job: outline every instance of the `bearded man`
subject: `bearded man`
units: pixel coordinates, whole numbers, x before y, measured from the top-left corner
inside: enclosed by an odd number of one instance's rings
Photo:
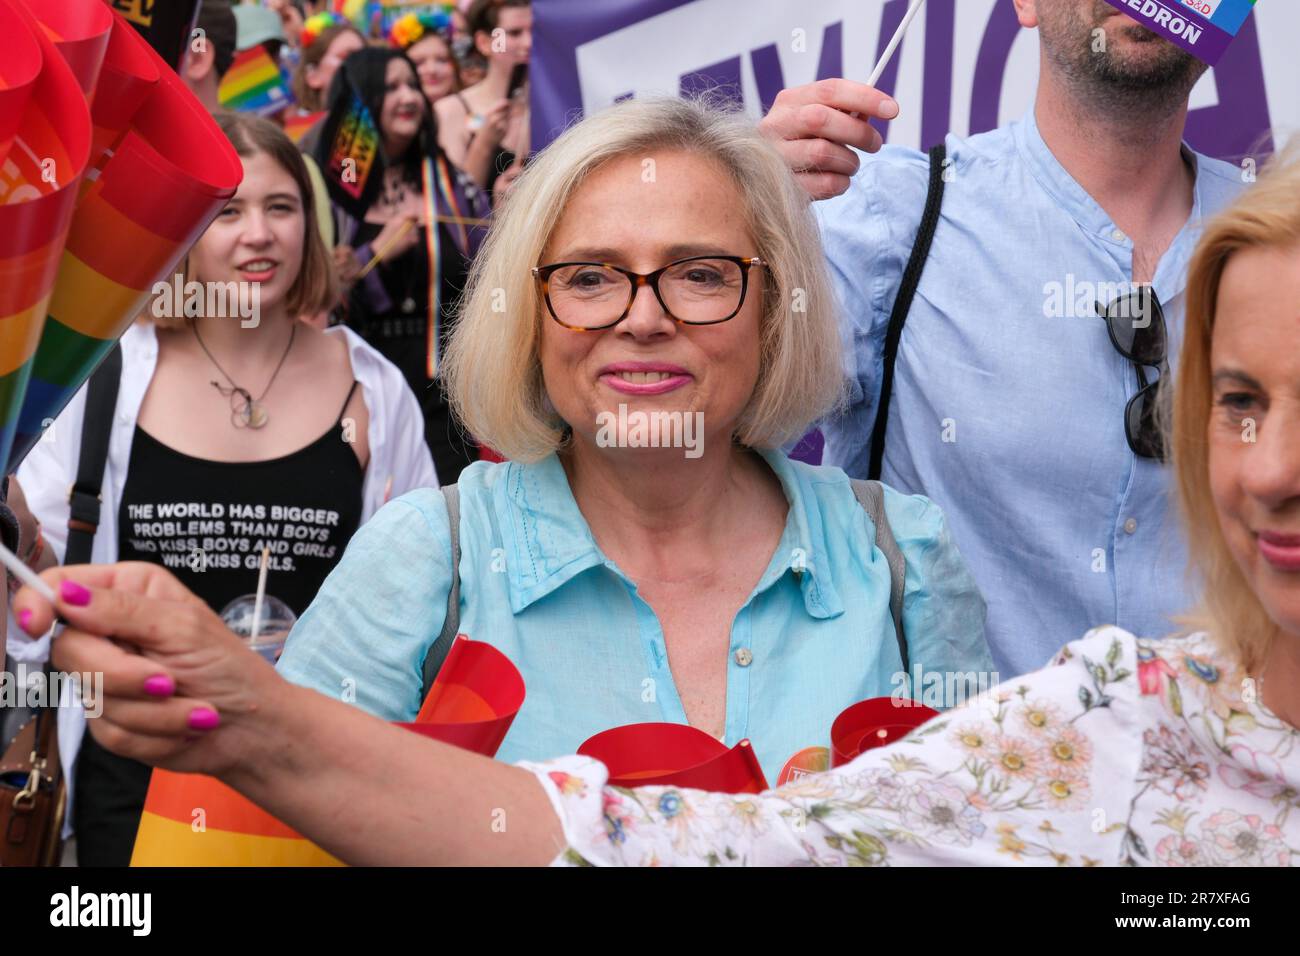
[[[1193,604],[1184,547],[1172,515],[1158,406],[1183,329],[1186,269],[1203,221],[1244,189],[1241,169],[1197,154],[1182,142],[1189,94],[1207,67],[1102,0],[1002,0],[1013,3],[1022,27],[1039,30],[1040,72],[1035,104],[1026,116],[1001,128],[967,138],[947,137],[945,156],[885,145],[866,120],[896,117],[899,104],[868,86],[835,78],[781,92],[762,124],[817,205],[842,311],[849,399],[847,413],[823,424],[827,462],[932,499],[944,509],[953,537],[988,602],[988,641],[1003,679],[1038,668],[1071,635],[1108,623],[1151,637],[1170,632],[1170,617]]]

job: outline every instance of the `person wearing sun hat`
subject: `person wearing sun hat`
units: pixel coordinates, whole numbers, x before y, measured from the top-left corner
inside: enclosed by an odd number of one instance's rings
[[[236,52],[243,52],[259,44],[275,44],[267,49],[274,58],[278,58],[279,46],[287,41],[280,16],[271,9],[256,4],[236,3],[233,9],[237,25],[236,42]]]

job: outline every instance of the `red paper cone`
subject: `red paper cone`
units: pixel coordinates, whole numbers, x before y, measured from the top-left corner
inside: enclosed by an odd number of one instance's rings
[[[0,3],[0,165],[7,158],[27,106],[28,101],[42,66],[42,55],[40,46],[16,11],[6,4]]]
[[[113,15],[107,4],[101,0],[23,0],[39,22],[69,66],[88,101],[93,98],[109,35],[113,25]]]
[[[767,782],[749,741],[743,740],[730,750],[715,738],[689,725],[651,722],[617,727],[592,736],[578,748],[578,753],[602,761],[610,772],[610,785],[628,787],[667,785],[725,793],[759,793],[767,788]]]
[[[473,641],[464,635],[458,635],[414,723],[402,723],[404,727],[432,738],[487,756],[495,756],[526,696],[524,682],[518,670],[504,654],[485,642]]]
[[[834,721],[831,731],[831,767],[838,767],[851,761],[866,750],[892,743],[938,715],[938,711],[911,700],[900,700],[890,697],[878,697],[859,702],[844,710]]]

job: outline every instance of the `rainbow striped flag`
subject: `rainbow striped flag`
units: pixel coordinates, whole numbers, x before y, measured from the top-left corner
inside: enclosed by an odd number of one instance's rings
[[[343,866],[341,862],[214,777],[154,769],[135,841],[131,866],[277,866],[300,867]]]
[[[325,117],[325,110],[312,113],[297,113],[284,117],[284,130],[296,144],[300,143],[307,132]]]
[[[254,113],[258,115],[271,115],[282,110],[293,102],[285,78],[264,47],[258,45],[239,53],[223,78],[218,91],[218,98],[224,108],[234,111]]]
[[[19,115],[0,118],[0,127],[15,130],[8,157],[0,169],[0,462],[7,459],[18,430],[19,411],[31,378],[34,353],[41,338],[81,180],[90,160],[92,130],[89,108],[79,80],[23,0],[0,0],[0,21],[15,31],[7,40],[27,62],[34,55],[40,67]],[[6,107],[18,106],[17,100],[5,100]],[[100,43],[106,46],[108,37],[105,31]],[[84,0],[103,10],[102,3]]]
[[[1165,38],[1212,66],[1218,62],[1254,8],[1255,0],[1107,0],[1110,4]]]
[[[312,867],[341,865],[340,861],[213,777],[154,769],[131,858],[131,866],[279,866]],[[407,730],[490,757],[494,756],[524,700],[523,677],[506,656],[492,646],[458,635],[415,722],[397,724]]]
[[[97,80],[93,111],[87,111],[86,97],[68,67],[43,69],[19,134],[33,156],[58,156],[58,136],[38,131],[70,127],[63,143],[76,143],[77,122],[84,142],[81,162],[63,161],[76,175],[58,177],[58,190],[40,199],[0,207],[0,317],[0,362],[0,459],[11,473],[139,313],[155,283],[169,274],[234,192],[242,176],[242,162],[216,124],[149,44],[121,17],[114,14]],[[24,12],[33,33],[53,52],[53,45],[35,23],[48,10],[87,7],[107,9],[101,0],[66,0],[59,5],[31,0],[0,0],[0,6]],[[0,184],[0,191],[41,187],[40,170],[18,163],[19,182]],[[33,208],[65,194],[62,232],[56,210]],[[43,255],[48,276],[36,267]],[[72,158],[77,152],[65,146],[61,153]]]
[[[361,219],[370,205],[382,179],[382,162],[379,151],[379,132],[375,119],[356,90],[352,88],[350,97],[342,100],[327,115],[320,143],[326,151],[322,168],[331,197],[356,218]],[[345,74],[344,81],[350,83],[345,66],[339,69]]]

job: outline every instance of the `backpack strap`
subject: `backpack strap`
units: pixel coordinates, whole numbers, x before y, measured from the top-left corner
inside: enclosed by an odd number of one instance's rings
[[[927,197],[919,230],[903,275],[890,317],[885,339],[881,388],[871,440],[868,474],[869,479],[880,479],[882,472],[884,448],[894,376],[894,367],[901,336],[932,246],[939,218],[945,187],[944,172],[947,155],[945,144],[940,144],[930,151],[930,173]]]
[[[893,535],[884,507],[884,487],[878,480],[849,479],[855,496],[874,524],[876,537],[875,544],[883,553],[889,566],[891,579],[890,596],[890,609],[894,624],[904,672],[910,674],[910,663],[902,616],[906,565],[904,557]]]
[[[94,537],[100,520],[102,498],[101,490],[112,431],[112,422],[121,378],[122,360],[120,345],[115,343],[89,380],[81,436],[76,480],[69,491],[69,506],[68,534],[63,563],[68,565],[90,562]]]
[[[421,703],[427,697],[435,678],[450,650],[452,643],[458,634],[460,581],[459,572],[460,551],[459,532],[459,506],[458,483],[441,487],[448,513],[451,547],[451,584],[443,629],[426,656],[423,666],[423,683],[421,695]]]

